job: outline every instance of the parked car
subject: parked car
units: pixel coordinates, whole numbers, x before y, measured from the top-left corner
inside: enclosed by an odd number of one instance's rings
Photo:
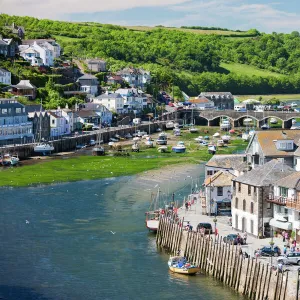
[[[254,254],[255,253],[256,255],[258,251],[261,256],[273,256],[278,257],[281,253],[281,251],[279,247],[278,246],[274,246],[273,248],[270,246],[265,246],[263,247],[259,250],[255,250]]]
[[[89,142],[89,146],[95,146],[96,145],[96,141],[93,139],[92,138]]]
[[[242,245],[244,244],[244,241],[242,237],[236,234],[230,234],[226,236],[223,239],[224,243],[227,243],[237,245],[239,244]]]
[[[300,252],[293,252],[295,253],[290,253],[286,255],[283,256],[279,256],[277,260],[279,264],[280,263],[285,264],[285,265],[290,264],[295,264],[300,265]]]
[[[204,234],[212,234],[214,233],[212,227],[213,226],[209,223],[199,223],[197,226],[197,232],[200,232],[201,227],[202,228],[206,229],[205,230]]]
[[[112,142],[118,142],[120,140],[115,138],[110,138],[109,141]]]

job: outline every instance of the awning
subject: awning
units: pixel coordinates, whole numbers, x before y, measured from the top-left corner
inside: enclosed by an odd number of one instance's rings
[[[290,222],[284,222],[277,220],[273,218],[273,219],[270,220],[269,224],[274,227],[286,230],[292,230],[292,223]]]

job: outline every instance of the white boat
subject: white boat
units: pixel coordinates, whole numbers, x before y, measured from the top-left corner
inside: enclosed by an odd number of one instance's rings
[[[292,107],[297,107],[298,105],[298,104],[294,102],[289,105]]]
[[[158,152],[163,153],[167,152],[168,148],[167,146],[161,146],[157,148]]]
[[[174,127],[174,122],[170,121],[166,123],[166,128],[169,129],[173,129]]]
[[[176,153],[183,153],[187,150],[186,149],[185,145],[180,144],[176,144],[178,145],[172,147],[172,151]]]
[[[214,135],[213,133],[213,137],[219,137],[220,135],[217,131]]]
[[[134,136],[133,141],[140,141],[142,139],[139,137],[135,137]]]
[[[252,122],[254,121],[250,118],[245,118],[243,122],[246,126],[247,125],[251,123]]]
[[[129,133],[128,133],[124,136],[127,140],[128,139],[132,138],[132,135]]]
[[[223,140],[218,140],[217,143],[218,148],[219,147],[223,147],[225,143],[224,142]]]
[[[214,145],[209,145],[208,148],[208,152],[211,154],[215,154],[217,149],[216,150],[216,146]]]
[[[163,132],[162,131],[159,135],[157,141],[156,139],[156,144],[161,145],[167,145],[167,135]]]
[[[11,166],[12,164],[13,166],[18,164],[19,163],[19,159],[17,155],[12,155],[10,158],[11,162]]]
[[[39,143],[34,146],[34,152],[38,153],[42,153],[44,155],[50,154],[54,149],[54,146],[52,144],[45,142],[41,142],[43,143]]]
[[[278,122],[279,121],[275,118],[271,118],[270,121],[271,124],[277,124]]]
[[[145,140],[145,145],[149,148],[153,148],[154,145],[152,141],[151,140],[147,140],[146,142]]]
[[[196,127],[192,127],[189,129],[190,133],[194,133],[198,132],[198,129]]]
[[[168,259],[168,264],[169,270],[175,273],[187,275],[191,275],[195,274],[200,271],[200,268],[196,266],[189,263],[186,259],[186,258],[180,256],[176,256],[174,257],[170,257],[169,261]]]
[[[265,130],[270,129],[270,126],[267,124],[265,124],[261,126],[261,129]]]
[[[224,135],[221,137],[224,142],[227,143],[229,142],[231,138],[230,135]]]
[[[250,137],[249,133],[246,133],[246,132],[242,134],[242,138],[244,141],[248,141],[250,138]]]
[[[294,119],[292,119],[292,123],[293,125],[297,123],[298,122]]]
[[[146,217],[146,226],[148,229],[148,230],[153,232],[156,233],[158,229],[159,223],[159,217],[162,212],[163,211],[159,208],[160,204],[160,191],[159,187],[155,198],[152,199],[149,209],[150,210],[145,213]]]
[[[139,147],[138,143],[134,143],[132,146],[132,152],[139,152]]]
[[[229,121],[228,120],[224,120],[221,124],[220,126],[221,130],[227,130],[228,128],[228,131],[231,127],[231,125]]]
[[[199,142],[203,140],[203,136],[199,136],[193,140],[197,141],[195,142]]]

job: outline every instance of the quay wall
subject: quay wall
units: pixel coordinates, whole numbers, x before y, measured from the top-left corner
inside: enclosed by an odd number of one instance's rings
[[[53,153],[74,151],[76,149],[76,145],[81,144],[88,144],[91,139],[96,140],[99,131],[93,131],[77,136],[71,137],[67,137],[57,140],[52,141],[54,148]],[[114,137],[116,134],[123,135],[128,133],[132,134],[137,130],[149,132],[149,124],[145,124],[134,127],[122,127],[114,128],[102,129],[102,134],[101,138],[104,143],[108,143],[110,138]],[[9,145],[5,146],[0,149],[1,154],[9,153],[14,154],[18,154],[20,159],[26,159],[35,155],[40,155],[34,152],[34,145],[32,142],[31,144]],[[152,133],[156,131],[159,127],[164,128],[164,123],[150,123],[150,129]]]
[[[174,216],[169,217],[165,216],[160,216],[159,226],[156,237],[157,246],[166,250],[172,255],[176,255],[179,249],[181,251],[181,255],[186,257],[188,261],[194,264],[200,268],[202,272],[219,280],[236,291],[246,296],[247,298],[255,300],[295,300],[297,292],[297,281],[292,278],[289,279],[289,272],[285,272],[281,273],[272,269],[269,265],[261,262],[254,258],[246,258],[240,254],[239,247],[231,244],[227,244],[223,242],[223,237],[210,235],[203,236],[199,233],[194,231],[187,231],[183,230],[183,221]]]

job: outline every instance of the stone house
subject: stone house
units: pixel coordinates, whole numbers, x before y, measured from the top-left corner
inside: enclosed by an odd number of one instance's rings
[[[214,102],[214,106],[219,109],[234,109],[234,99],[233,95],[229,92],[202,92],[198,97],[198,98],[205,97],[210,100]]]
[[[36,141],[45,140],[49,140],[50,136],[50,115],[46,112],[38,111],[34,111],[36,112],[28,112],[28,117],[31,122],[32,122],[33,126],[33,130],[34,140]]]
[[[93,96],[96,96],[98,93],[98,88],[99,82],[96,76],[86,74],[78,78],[77,82],[80,84],[80,91],[84,92]]]
[[[235,176],[239,176],[243,174],[243,173],[247,171],[247,167],[246,158],[245,154],[226,154],[224,155],[215,155],[206,163],[205,168],[205,178],[207,178],[211,176],[221,170],[222,171],[228,171],[235,175]]]
[[[15,57],[18,48],[18,44],[12,39],[1,38],[3,37],[0,34],[0,55],[2,55],[5,57],[9,57],[11,58]]]
[[[205,188],[206,208],[206,213],[213,215],[231,215],[232,188],[232,180],[237,177],[233,173],[229,171],[220,170],[211,176],[205,179],[204,184]]]
[[[276,181],[285,177],[295,172],[294,169],[284,164],[279,160],[274,159],[265,164],[245,173],[244,174],[233,179],[232,184],[233,189],[232,212],[232,227],[237,230],[242,232],[246,232],[251,235],[258,237],[266,237],[270,236],[270,221],[273,217],[273,208],[270,202],[268,202],[269,194],[272,189],[271,185]]]
[[[106,62],[104,60],[94,59],[87,59],[86,62],[88,70],[89,70],[93,72],[106,72]]]

